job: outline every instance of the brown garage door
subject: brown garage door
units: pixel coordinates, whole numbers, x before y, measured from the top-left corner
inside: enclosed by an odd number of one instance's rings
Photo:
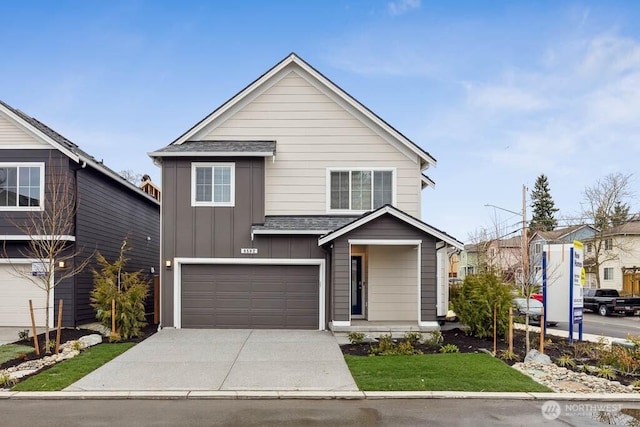
[[[182,328],[245,328],[268,329],[319,329],[319,289],[318,266],[258,265],[182,265]]]

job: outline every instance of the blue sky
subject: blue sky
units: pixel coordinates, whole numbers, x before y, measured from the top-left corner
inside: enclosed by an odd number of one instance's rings
[[[145,153],[164,146],[288,54],[292,50],[435,157],[439,166],[426,172],[437,184],[423,192],[423,220],[466,242],[479,227],[512,230],[519,217],[483,206],[489,204],[520,211],[522,184],[532,188],[538,174],[548,175],[552,195],[563,217],[577,217],[584,188],[610,172],[635,173],[640,157],[640,10],[640,3],[633,1],[539,1],[505,2],[398,0],[326,1],[322,0],[294,1],[44,1],[0,2],[0,99],[51,126],[115,170],[131,169],[159,180],[159,171]],[[638,203],[634,199],[631,210],[638,212]],[[638,177],[633,175],[633,189],[637,189]]]

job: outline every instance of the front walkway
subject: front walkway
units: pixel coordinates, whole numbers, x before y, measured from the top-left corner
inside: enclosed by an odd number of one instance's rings
[[[257,330],[225,330],[163,329],[107,364],[68,387],[65,391],[176,391],[180,390],[261,391],[275,390],[326,391],[356,391],[357,387],[347,367],[335,337],[328,331]]]

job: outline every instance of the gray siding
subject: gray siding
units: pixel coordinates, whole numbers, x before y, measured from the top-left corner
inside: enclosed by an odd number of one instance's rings
[[[131,249],[126,253],[129,260],[126,267],[127,271],[142,271],[150,286],[150,292],[146,302],[146,313],[153,312],[153,286],[151,268],[155,269],[155,276],[159,271],[159,224],[160,218],[159,205],[115,182],[89,167],[77,169],[76,175],[78,192],[78,208],[76,218],[76,245],[88,254],[94,250],[105,256],[109,261],[113,261],[117,256],[123,240],[127,239],[127,247]],[[95,312],[89,304],[90,293],[93,287],[92,268],[98,268],[97,263],[93,263],[76,277],[75,299],[76,303],[76,323],[90,322],[95,319]]]
[[[161,260],[171,260],[176,257],[226,258],[231,257],[240,257],[240,249],[253,247],[250,233],[252,223],[264,223],[264,158],[204,158],[169,158],[163,159],[162,170],[162,237]],[[193,161],[202,162],[235,162],[235,207],[191,207],[191,165]],[[173,326],[173,271],[164,268],[161,273],[162,303],[162,326]],[[266,242],[259,251],[259,257],[266,257],[265,252],[270,252],[274,249]],[[279,251],[281,247],[276,247],[274,251]]]
[[[56,150],[0,150],[0,162],[41,162],[45,163],[45,200],[51,196],[47,186],[50,177],[54,174],[64,173],[69,171],[69,158]],[[21,223],[28,219],[30,215],[37,214],[36,212],[22,212],[0,211],[0,235],[8,235],[25,234],[15,227],[14,223]],[[45,203],[45,210],[48,204]]]
[[[332,261],[333,265],[332,280],[332,320],[341,321],[349,320],[350,309],[349,302],[349,294],[350,284],[349,279],[350,257],[348,239],[401,239],[422,240],[421,279],[421,315],[422,321],[436,321],[436,245],[437,241],[434,237],[415,228],[389,215],[385,215],[370,222],[336,239],[333,243]]]

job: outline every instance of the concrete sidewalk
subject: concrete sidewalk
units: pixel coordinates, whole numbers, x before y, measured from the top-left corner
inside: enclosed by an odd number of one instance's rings
[[[29,336],[32,337],[31,327],[0,327],[0,345],[3,345],[15,342],[19,340],[18,333],[25,330],[29,330]]]
[[[357,387],[345,362],[335,337],[327,331],[258,330],[221,330],[163,329],[105,365],[68,387],[65,391],[241,391],[254,392],[277,391],[357,391]]]

